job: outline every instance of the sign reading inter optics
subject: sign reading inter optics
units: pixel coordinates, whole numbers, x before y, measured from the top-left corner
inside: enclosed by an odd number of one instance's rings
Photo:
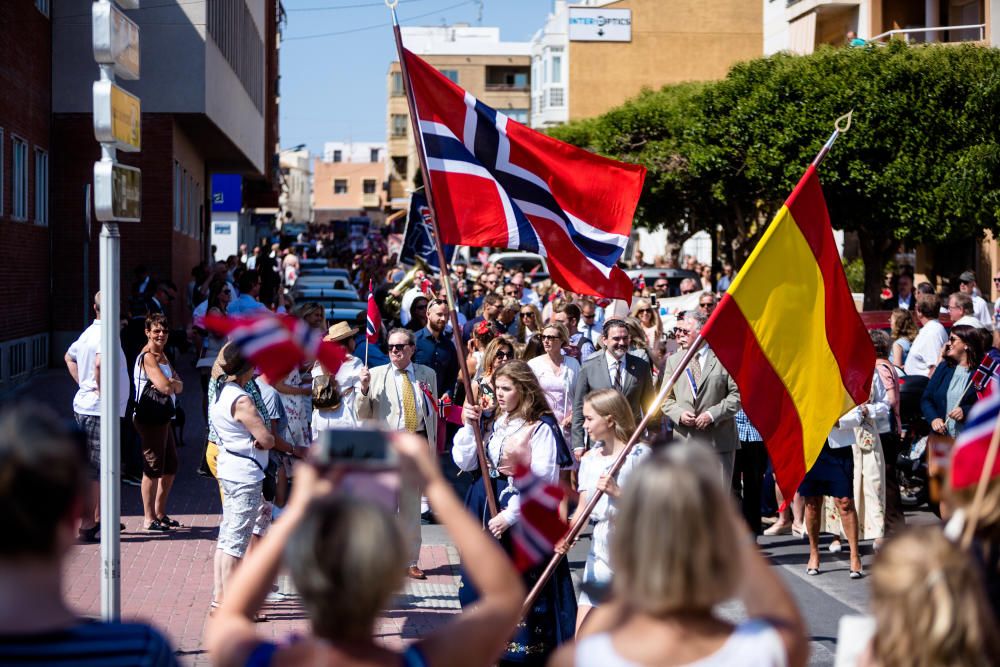
[[[630,9],[606,9],[569,7],[569,41],[596,41],[631,42],[631,28],[632,22]]]

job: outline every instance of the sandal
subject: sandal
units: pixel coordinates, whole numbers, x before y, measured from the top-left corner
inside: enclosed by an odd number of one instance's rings
[[[182,524],[166,515],[162,515],[157,519],[161,524],[170,528],[177,528],[182,527]]]
[[[144,530],[148,532],[167,532],[171,529],[169,526],[162,523],[158,520],[154,519],[149,526],[145,526]]]

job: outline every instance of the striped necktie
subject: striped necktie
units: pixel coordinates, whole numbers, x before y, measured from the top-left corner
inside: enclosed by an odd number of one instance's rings
[[[614,389],[620,392],[622,391],[622,372],[623,360],[619,360],[614,363],[615,368],[614,373]]]
[[[414,388],[407,371],[400,371],[402,379],[402,395],[403,421],[404,429],[409,432],[416,432],[418,421]]]

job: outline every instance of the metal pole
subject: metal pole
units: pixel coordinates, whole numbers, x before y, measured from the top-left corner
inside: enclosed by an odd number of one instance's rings
[[[102,293],[101,316],[101,461],[101,612],[103,620],[116,622],[120,617],[120,464],[119,369],[121,352],[120,337],[120,238],[117,223],[104,223],[100,237],[100,288]]]
[[[405,87],[411,124],[423,178],[433,228],[442,284],[444,286],[449,307],[453,338],[467,400],[472,401],[471,381],[466,358],[463,353],[465,349],[462,339],[458,321],[453,290],[447,272],[448,264],[445,257],[439,229],[429,171],[426,160],[413,92],[407,69],[399,26],[395,10],[398,1],[385,0],[391,12],[396,48],[400,60],[401,74]],[[489,473],[489,467],[481,431],[478,424],[472,427],[476,444],[477,456],[488,507],[491,517],[496,516],[498,510],[494,491]]]
[[[850,129],[852,121],[853,109],[846,114],[838,118],[835,122],[835,129],[827,141],[816,156],[810,166],[817,167],[824,160],[840,134],[845,133]]]
[[[665,399],[705,340],[699,333],[650,406],[626,445],[616,458],[607,474],[612,477],[617,474],[653,416],[659,409]],[[526,598],[521,608],[520,619],[524,617],[530,610],[538,596],[555,570],[564,555],[556,550],[547,566]],[[579,535],[604,492],[596,489],[562,541],[567,545],[571,544]]]
[[[91,298],[89,282],[89,248],[92,231],[92,187],[90,183],[85,186],[85,206],[83,244],[83,272],[82,276],[83,290],[83,327],[86,328],[91,316]]]

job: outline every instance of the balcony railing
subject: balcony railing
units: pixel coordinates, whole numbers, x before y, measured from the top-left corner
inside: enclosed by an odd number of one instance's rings
[[[519,84],[497,83],[486,83],[485,88],[486,91],[528,91],[530,87],[529,83]]]
[[[947,26],[941,26],[926,28],[917,28],[895,29],[882,33],[871,38],[868,42],[873,43],[884,43],[880,40],[889,40],[901,36],[905,42],[911,43],[911,36],[924,35],[930,33],[954,31],[970,31],[977,30],[979,35],[978,41],[985,41],[985,24],[969,24],[971,25]],[[975,39],[958,39],[939,43],[950,43],[976,41]]]

